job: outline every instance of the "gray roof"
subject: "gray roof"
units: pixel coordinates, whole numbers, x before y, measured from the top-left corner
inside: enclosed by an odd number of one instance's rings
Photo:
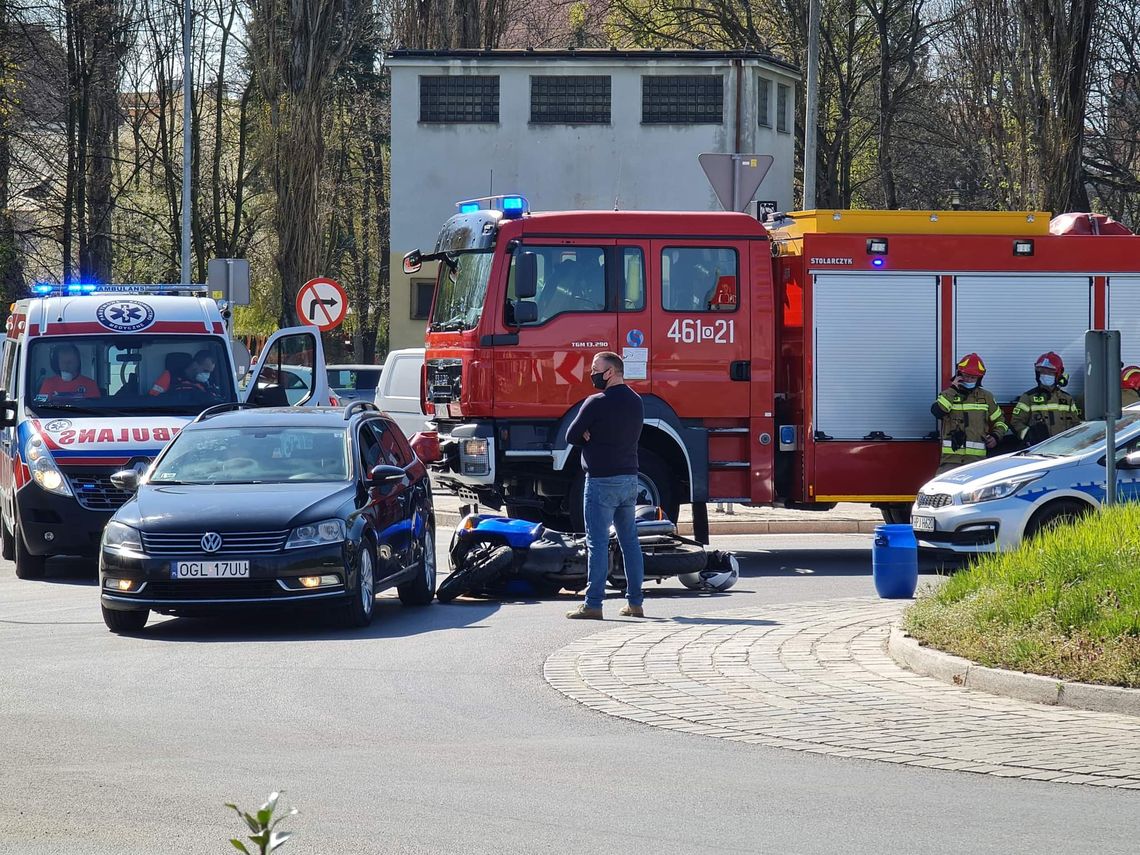
[[[560,60],[612,62],[616,60],[655,61],[664,60],[700,61],[721,60],[734,60],[757,61],[784,68],[798,75],[801,71],[797,66],[770,53],[752,50],[667,50],[567,49],[451,49],[443,50],[397,49],[385,53],[385,60],[418,59],[463,60],[516,60],[523,61]]]

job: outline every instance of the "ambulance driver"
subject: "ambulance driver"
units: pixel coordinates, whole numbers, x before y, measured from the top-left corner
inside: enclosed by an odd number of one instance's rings
[[[50,355],[51,368],[56,374],[45,378],[40,387],[39,396],[53,398],[99,398],[101,394],[95,380],[80,374],[81,357],[78,348],[72,344],[62,344],[53,348]]]

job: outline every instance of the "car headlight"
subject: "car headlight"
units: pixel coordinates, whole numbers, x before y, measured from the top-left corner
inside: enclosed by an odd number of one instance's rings
[[[963,504],[970,504],[1007,498],[1014,495],[1024,487],[1040,478],[1041,476],[998,482],[961,494],[961,500]]]
[[[139,530],[111,519],[105,527],[102,538],[102,545],[103,549],[141,556],[144,555]]]
[[[291,533],[284,548],[301,548],[343,542],[346,536],[345,523],[339,519],[331,519],[296,527]]]
[[[43,443],[39,436],[34,436],[28,443],[25,458],[34,482],[45,491],[64,496],[72,496],[72,491],[70,485],[62,474],[48,450],[43,447]]]

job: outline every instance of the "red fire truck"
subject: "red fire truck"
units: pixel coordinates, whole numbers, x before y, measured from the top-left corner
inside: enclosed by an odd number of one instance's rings
[[[825,509],[840,501],[873,503],[891,520],[905,519],[918,488],[935,472],[939,451],[930,404],[953,375],[956,356],[976,350],[989,366],[984,384],[1007,406],[1034,383],[1033,362],[1042,351],[1056,350],[1072,368],[1069,392],[1082,391],[1083,335],[1087,328],[1121,328],[1127,360],[1140,358],[1140,238],[1131,235],[1051,234],[1048,213],[816,211],[771,217],[766,225],[738,213],[583,211],[531,214],[521,196],[468,201],[443,227],[432,253],[409,252],[404,269],[413,273],[426,260],[441,263],[427,338],[423,388],[425,410],[438,427],[442,458],[436,465],[440,483],[518,516],[580,524],[583,475],[565,433],[582,400],[592,392],[588,370],[592,354],[609,349],[624,356],[627,380],[646,402],[640,461],[643,495],[675,516],[680,503],[692,502],[699,535],[705,502],[718,501]]]

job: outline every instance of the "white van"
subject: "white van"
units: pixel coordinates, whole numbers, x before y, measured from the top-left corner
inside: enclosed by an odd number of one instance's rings
[[[374,402],[377,407],[394,419],[408,438],[418,432],[428,431],[427,417],[423,411],[421,401],[421,378],[425,355],[425,348],[411,348],[389,352],[385,361],[376,389]]]
[[[37,297],[16,302],[8,318],[0,363],[0,555],[15,562],[19,578],[41,577],[48,557],[56,555],[96,556],[105,523],[132,494],[116,485],[111,476],[122,469],[144,470],[181,428],[210,406],[246,403],[258,406],[323,406],[331,403],[320,336],[315,326],[284,329],[271,336],[246,387],[238,388],[234,347],[219,304],[207,296],[204,286],[90,285],[35,286]],[[284,380],[295,367],[305,369],[298,388],[288,388]]]

